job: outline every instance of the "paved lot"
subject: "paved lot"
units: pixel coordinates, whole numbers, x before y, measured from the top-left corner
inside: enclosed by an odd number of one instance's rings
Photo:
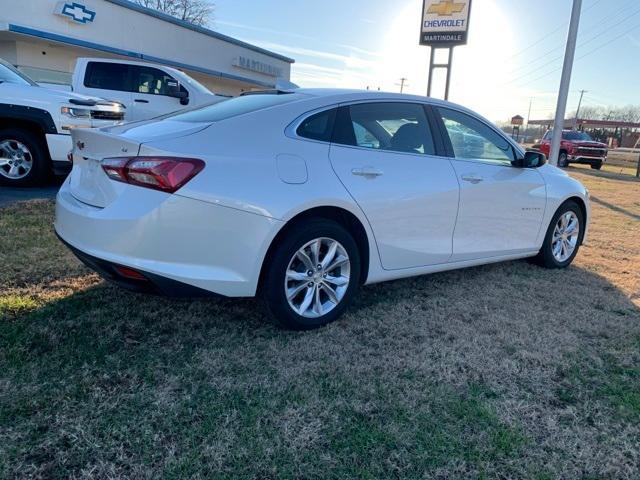
[[[0,207],[8,206],[19,201],[39,199],[54,199],[60,186],[56,183],[55,185],[52,185],[41,188],[16,188],[0,186]]]

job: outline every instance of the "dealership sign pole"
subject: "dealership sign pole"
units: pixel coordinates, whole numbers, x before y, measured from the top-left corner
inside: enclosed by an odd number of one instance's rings
[[[575,54],[578,31],[582,4],[582,0],[573,0],[573,5],[566,48],[563,68],[557,105],[549,160],[552,165],[557,165],[560,149],[565,117],[568,95],[571,81],[571,77]]]
[[[471,0],[424,0],[421,25],[420,44],[431,47],[428,78],[428,87],[427,96],[431,96],[434,69],[444,67],[447,71],[445,93],[444,99],[448,101],[450,87],[453,52],[453,48],[467,43],[468,32],[471,4]],[[436,48],[448,49],[448,62],[444,64],[435,64],[435,52]]]

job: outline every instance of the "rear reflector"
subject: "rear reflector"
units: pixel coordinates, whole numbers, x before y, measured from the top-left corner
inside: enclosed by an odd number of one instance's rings
[[[146,277],[137,271],[126,267],[120,266],[114,266],[115,271],[121,276],[128,279],[132,280],[141,281],[147,281]]]
[[[205,165],[202,160],[196,159],[173,157],[118,157],[103,159],[101,163],[103,170],[111,179],[122,182],[171,193],[175,192],[183,186],[203,169]]]

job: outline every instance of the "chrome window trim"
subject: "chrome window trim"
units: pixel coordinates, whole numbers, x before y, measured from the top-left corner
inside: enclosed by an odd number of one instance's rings
[[[298,135],[297,130],[302,123],[308,118],[314,115],[337,108],[345,106],[374,103],[404,103],[420,105],[437,109],[440,107],[445,108],[470,116],[491,130],[506,141],[514,149],[514,153],[524,155],[525,149],[502,131],[493,125],[487,120],[470,111],[452,104],[434,102],[429,100],[423,101],[411,99],[381,98],[379,99],[371,99],[332,103],[306,112],[295,118],[285,129],[285,136],[294,140],[310,142],[332,146],[332,145],[361,150],[416,156],[426,156],[436,158],[446,158],[452,160],[466,161],[499,167],[503,167],[507,166],[514,168],[512,165],[499,165],[488,160],[476,159],[460,159],[453,157],[424,154],[415,154],[404,152],[398,152],[370,149],[372,148],[349,145],[335,144],[331,142],[306,138]],[[432,131],[432,135],[436,133]]]
[[[424,107],[432,105],[431,103],[418,101],[410,99],[369,99],[335,103],[329,106],[323,106],[300,115],[285,128],[285,135],[290,138],[295,140],[312,142],[317,143],[361,150],[372,152],[398,154],[423,157],[425,156],[437,158],[449,158],[440,156],[433,154],[418,154],[385,150],[378,150],[367,147],[362,147],[355,145],[346,145],[303,137],[297,134],[297,130],[304,121],[314,115],[337,108],[354,105],[367,104],[392,103],[404,103],[422,106]],[[432,136],[436,132],[431,132]]]

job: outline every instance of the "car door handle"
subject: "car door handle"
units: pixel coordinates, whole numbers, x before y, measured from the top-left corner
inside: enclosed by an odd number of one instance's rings
[[[135,102],[140,103],[149,103],[149,101],[148,100],[140,99],[134,99]]]
[[[468,182],[473,184],[477,184],[483,181],[483,178],[475,175],[465,175],[461,176],[462,181]]]
[[[363,167],[361,168],[356,168],[352,169],[352,174],[357,176],[372,177],[377,177],[383,175],[383,172],[379,170],[372,167]]]

